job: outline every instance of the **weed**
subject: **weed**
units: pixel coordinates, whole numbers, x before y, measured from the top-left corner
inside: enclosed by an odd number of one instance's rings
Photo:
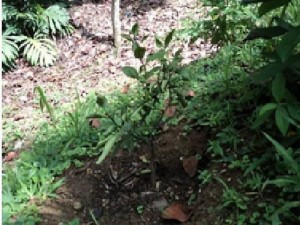
[[[142,205],[140,205],[136,207],[136,210],[137,214],[141,215],[144,211],[144,206]]]

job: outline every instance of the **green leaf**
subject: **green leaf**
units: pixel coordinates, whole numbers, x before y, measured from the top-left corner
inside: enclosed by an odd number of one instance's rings
[[[136,79],[138,79],[139,75],[136,69],[132,67],[128,66],[126,66],[122,68],[123,73],[125,73],[128,77]]]
[[[148,55],[147,58],[146,62],[148,62],[156,60],[160,61],[160,60],[164,59],[166,53],[165,50],[161,49],[163,50],[159,50],[158,52]]]
[[[287,108],[289,113],[292,118],[299,122],[300,122],[300,105],[288,105]]]
[[[268,80],[278,74],[283,70],[284,66],[280,61],[278,62],[270,63],[265,66],[261,69],[260,70],[258,74],[253,77],[253,81],[256,82],[264,82]]]
[[[279,216],[280,214],[287,213],[292,208],[299,208],[300,206],[300,201],[294,201],[292,202],[287,202],[280,208],[275,211],[271,218],[272,218],[272,225],[278,225],[283,224],[280,221]]]
[[[259,8],[258,10],[259,14],[259,16],[262,16],[268,12],[277,8],[281,7],[281,6],[289,4],[292,1],[290,0],[275,0],[271,1],[266,1],[262,2],[262,3]]]
[[[296,26],[298,27],[291,28],[289,32],[284,35],[281,41],[277,47],[277,51],[280,57],[283,62],[287,60],[292,54],[295,47],[299,44],[300,40],[300,26]]]
[[[267,112],[275,110],[277,108],[277,104],[275,103],[268,103],[266,104],[261,108],[259,112],[259,116],[261,116]]]
[[[146,50],[146,48],[142,47],[138,45],[137,45],[134,50],[134,54],[135,58],[142,59],[144,57]]]
[[[286,187],[290,185],[297,185],[297,181],[294,179],[290,179],[293,177],[289,176],[287,177],[282,177],[274,179],[275,180],[267,181],[265,182],[264,186],[270,184],[274,185],[278,187]]]
[[[33,65],[45,66],[46,67],[54,64],[55,61],[57,56],[57,52],[55,43],[52,40],[45,38],[43,34],[36,34],[33,38],[29,37],[25,38],[20,46],[20,50],[24,48],[23,53],[23,54],[28,61]]]
[[[300,176],[300,172],[298,163],[294,160],[290,153],[279,143],[270,136],[268,134],[264,133],[264,134],[269,141],[274,145],[277,152],[284,160],[286,165],[290,168],[292,168],[295,173],[296,173],[299,178]]]
[[[242,0],[241,3],[242,4],[254,4],[265,1],[263,0]]]
[[[282,73],[278,73],[275,78],[272,82],[272,94],[276,101],[279,102],[283,99],[285,92],[285,78],[283,74]]]
[[[163,45],[161,40],[157,37],[155,37],[155,39],[156,47],[161,48]]]
[[[168,47],[173,37],[175,30],[174,28],[170,33],[166,36],[164,44],[166,49]]]
[[[131,33],[135,36],[139,35],[138,34],[139,28],[139,26],[137,22],[136,24],[134,24],[131,30]]]
[[[266,111],[265,113],[260,116],[257,117],[252,126],[253,129],[256,129],[257,128],[267,121],[270,117],[272,113],[272,111]]]
[[[105,96],[97,95],[97,98],[96,103],[97,103],[99,107],[104,107],[107,101],[106,97]]]
[[[279,36],[285,34],[288,30],[280,26],[273,26],[271,27],[260,27],[252,29],[248,35],[244,40],[245,41],[252,40],[260,38],[265,39],[271,39],[274,37]]]
[[[40,86],[36,86],[34,89],[34,92],[38,92],[40,98],[40,102],[39,100],[41,111],[42,111],[42,113],[45,106],[47,111],[50,115],[50,117],[53,122],[55,119],[54,114],[52,108],[49,103],[41,87]]]
[[[284,137],[286,135],[290,124],[287,118],[285,117],[288,117],[287,111],[282,107],[280,106],[276,109],[275,114],[275,118],[276,124],[278,128]]]
[[[120,133],[118,133],[111,135],[111,136],[106,143],[102,152],[96,163],[96,164],[100,164],[108,155],[111,151],[120,135]]]
[[[133,41],[133,40],[130,35],[126,34],[122,34],[122,37],[131,42]]]

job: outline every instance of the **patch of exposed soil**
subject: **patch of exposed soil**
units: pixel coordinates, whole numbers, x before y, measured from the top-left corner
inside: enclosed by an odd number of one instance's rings
[[[131,80],[122,74],[121,69],[124,65],[138,66],[139,62],[133,56],[130,43],[123,40],[120,58],[116,58],[113,52],[112,39],[111,17],[110,10],[111,0],[106,1],[85,1],[81,3],[75,0],[69,10],[76,31],[69,37],[57,40],[59,52],[59,57],[54,66],[47,68],[30,67],[20,59],[18,63],[18,69],[4,74],[2,83],[3,91],[3,122],[4,134],[3,151],[17,150],[14,145],[24,142],[27,134],[33,133],[43,120],[39,112],[38,100],[33,91],[35,86],[41,86],[55,109],[74,101],[77,92],[83,97],[92,92],[108,93],[119,89]],[[145,1],[129,0],[121,0],[122,33],[127,33],[137,21],[140,25],[140,34],[149,36],[144,45],[150,52],[154,51],[154,36],[165,36],[172,28],[180,28],[184,18],[200,18],[204,9],[199,6],[198,0],[175,1],[165,0],[149,0]],[[207,56],[211,50],[209,45],[200,40],[193,44],[189,44],[186,40],[173,41],[171,49],[175,52],[178,48],[183,48],[184,63],[188,63],[198,58]]]
[[[64,185],[57,190],[58,198],[49,200],[40,207],[40,213],[43,219],[42,224],[49,225],[56,225],[60,222],[66,222],[76,218],[80,218],[80,224],[94,224],[90,212],[96,217],[100,224],[112,225],[153,224],[179,224],[174,220],[165,220],[161,218],[161,210],[175,202],[182,204],[188,212],[193,214],[185,224],[194,225],[209,225],[214,223],[221,215],[216,208],[220,201],[222,194],[222,186],[214,181],[207,186],[200,186],[197,175],[190,177],[183,168],[183,160],[191,156],[201,156],[197,166],[198,170],[211,167],[211,162],[204,156],[207,138],[207,130],[195,130],[187,135],[182,135],[182,126],[178,126],[161,135],[155,142],[157,158],[156,184],[154,188],[151,184],[150,174],[144,173],[149,167],[148,159],[149,147],[144,145],[138,151],[129,153],[120,151],[100,165],[95,164],[96,159],[87,160],[82,168],[70,168],[63,175],[66,181]],[[238,174],[223,174],[219,175],[224,178],[229,177],[234,180]],[[222,165],[216,168],[219,172],[223,170]],[[143,206],[139,215],[137,208]]]

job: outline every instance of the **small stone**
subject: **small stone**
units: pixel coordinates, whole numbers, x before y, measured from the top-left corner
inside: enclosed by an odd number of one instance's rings
[[[23,102],[27,102],[28,99],[27,96],[20,96],[19,100]]]
[[[32,71],[28,71],[24,76],[25,80],[26,79],[32,80],[34,77],[34,73]]]
[[[76,210],[78,210],[82,209],[82,203],[80,202],[74,202],[73,204],[73,208]]]
[[[14,148],[12,148],[16,151],[21,149],[23,145],[24,142],[21,140],[17,140],[14,144]]]
[[[153,200],[152,207],[153,209],[158,211],[162,211],[168,204],[167,200],[163,197],[161,199],[154,201]]]

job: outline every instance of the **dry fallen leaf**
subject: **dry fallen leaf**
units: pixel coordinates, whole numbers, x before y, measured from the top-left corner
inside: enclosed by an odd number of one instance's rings
[[[99,119],[97,118],[92,118],[91,117],[90,122],[91,127],[96,128],[96,129],[100,127],[101,123]]]
[[[15,158],[17,157],[17,153],[15,152],[8,152],[3,161],[5,162],[10,161],[11,161]]]
[[[198,161],[195,156],[192,156],[183,160],[183,167],[185,172],[191,177],[195,176],[195,175],[197,171]]]
[[[170,106],[165,110],[164,115],[168,117],[174,117],[174,116],[176,112],[176,106]]]
[[[195,92],[192,90],[188,90],[186,96],[190,97],[194,97],[195,96]]]
[[[173,204],[164,210],[163,211],[161,217],[164,219],[171,219],[176,220],[181,222],[185,222],[188,221],[191,215],[191,212],[187,213],[183,205],[179,203],[173,203]]]
[[[121,90],[121,93],[126,94],[127,94],[130,88],[130,84],[127,84],[123,86]]]

